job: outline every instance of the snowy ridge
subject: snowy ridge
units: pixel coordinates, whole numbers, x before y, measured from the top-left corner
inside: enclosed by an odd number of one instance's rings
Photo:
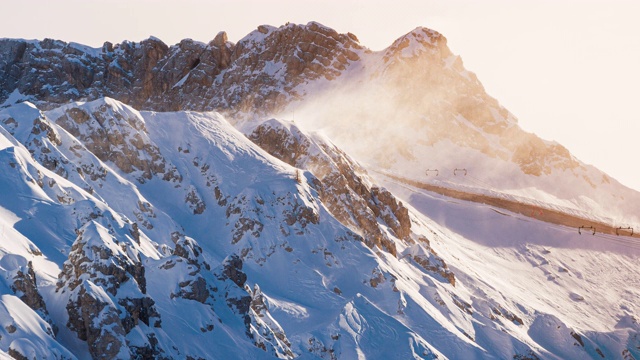
[[[517,240],[517,218],[423,194],[410,193],[392,183],[386,185],[407,201],[401,202],[367,175],[365,170],[324,136],[307,132],[292,123],[273,119],[243,128],[244,135],[217,113],[178,112],[174,113],[138,112],[112,99],[102,99],[42,112],[27,103],[0,110],[2,167],[1,220],[5,239],[0,248],[3,296],[0,300],[17,330],[5,323],[0,351],[43,356],[48,349],[58,349],[55,358],[122,357],[186,358],[248,357],[289,358],[514,358],[566,358],[639,356],[636,293],[622,284],[637,282],[637,250],[626,249],[624,243],[596,243],[566,232],[548,232],[544,223],[529,222],[524,242]],[[108,153],[94,143],[102,128],[113,134]],[[470,232],[469,219],[478,219],[496,225],[478,233]],[[623,271],[608,284],[602,270],[614,265]],[[515,274],[501,281],[497,276],[506,266]],[[516,285],[521,278],[532,278],[531,287]],[[90,163],[102,170],[90,177]],[[607,298],[596,294],[605,286]]]
[[[150,131],[149,144],[160,144],[159,150],[177,149],[169,156],[185,166],[179,170],[181,180],[166,179],[160,171],[150,178],[139,176],[140,171],[127,172],[108,159],[105,165],[85,148],[75,147],[74,162],[89,158],[104,168],[104,176],[91,180],[99,199],[34,162],[22,145],[9,136],[7,142],[24,154],[24,162],[38,168],[47,176],[76,191],[67,200],[48,197],[42,190],[49,187],[46,176],[40,188],[35,180],[20,180],[6,189],[30,183],[38,197],[61,208],[69,219],[57,232],[65,236],[56,243],[44,243],[42,256],[60,259],[59,252],[68,253],[68,260],[48,269],[51,273],[36,274],[36,278],[54,278],[61,273],[55,289],[51,285],[38,291],[56,310],[53,320],[61,330],[59,340],[76,354],[88,353],[95,357],[110,350],[112,355],[154,354],[158,356],[180,357],[182,346],[168,341],[171,337],[161,329],[162,320],[180,311],[169,305],[158,306],[175,296],[212,305],[220,301],[234,309],[222,323],[233,325],[233,313],[249,318],[247,333],[257,346],[269,348],[279,356],[289,357],[293,353],[278,335],[284,332],[266,308],[259,312],[242,304],[260,299],[262,292],[243,290],[241,280],[234,285],[238,295],[215,300],[221,286],[216,284],[223,276],[210,272],[205,260],[196,260],[204,250],[183,252],[185,248],[199,249],[194,240],[185,239],[189,245],[181,245],[183,235],[162,225],[164,212],[150,203],[156,203],[170,213],[172,218],[188,225],[185,230],[201,239],[211,239],[211,229],[223,229],[218,236],[228,241],[213,240],[205,254],[219,261],[229,252],[240,253],[244,260],[260,268],[266,266],[268,258],[291,255],[288,261],[269,261],[278,267],[286,263],[300,264],[291,257],[309,253],[322,255],[313,261],[304,260],[305,267],[316,262],[323,267],[341,265],[334,255],[359,246],[358,236],[331,219],[305,180],[296,181],[292,171],[253,145],[216,114],[165,114],[147,113],[144,122],[151,130],[174,129],[165,133]],[[48,114],[77,133],[79,137],[91,141],[92,127],[73,130],[62,114],[93,114],[81,117],[90,123],[96,108],[105,118],[102,124],[122,133],[128,143],[136,143],[146,130],[141,126],[131,126],[137,131],[129,137],[117,122],[131,115],[125,107],[108,99],[92,103],[71,105],[48,113],[25,113],[11,118],[28,119],[36,115],[48,121],[61,136],[60,144],[47,154],[62,156],[62,149],[73,147],[79,140],[46,118]],[[157,272],[158,279],[168,277],[167,271],[192,274],[178,281],[181,291],[164,293],[158,282],[145,276]],[[127,210],[127,217],[111,210],[108,204],[125,209],[121,201],[142,201],[140,193],[147,196],[146,216],[140,218],[135,206]],[[89,305],[93,308],[88,314],[102,319],[96,328],[86,328],[75,322],[78,316],[74,309],[82,309]],[[134,184],[141,189],[136,198],[125,200],[108,190],[114,187],[126,189]],[[203,214],[188,206],[175,206],[181,202],[190,205],[192,193],[204,204]],[[62,165],[68,172],[59,171],[70,179],[84,180],[77,168],[73,177],[70,162]],[[4,204],[17,213],[24,207],[10,198]],[[216,305],[207,317],[217,319],[225,313]],[[43,225],[50,222],[40,209],[34,211]],[[318,240],[299,244],[291,241],[302,236]],[[237,329],[228,332],[242,335],[233,342],[250,343]],[[208,322],[201,327],[210,333],[217,322]],[[212,340],[219,344],[228,343],[223,336],[215,335]],[[187,268],[173,265],[182,262],[176,255],[187,258]],[[112,330],[99,336],[96,330],[107,327]],[[256,173],[261,173],[260,182],[256,182]],[[315,283],[309,291],[318,292]],[[183,136],[175,137],[176,131],[182,131]],[[299,282],[290,278],[286,284]],[[290,287],[277,285],[281,290]],[[274,292],[274,285],[266,287]],[[328,293],[337,295],[332,288]]]
[[[515,196],[530,202],[543,202],[552,207],[560,207],[572,212],[580,212],[624,226],[640,227],[638,202],[640,193],[624,186],[601,171],[580,161],[560,144],[544,140],[519,128],[516,117],[487,94],[476,76],[465,69],[459,57],[450,52],[442,35],[429,29],[419,28],[395,41],[390,47],[379,52],[363,54],[359,64],[351,66],[340,78],[325,86],[309,84],[306,91],[312,95],[291,103],[275,116],[290,117],[294,112],[296,121],[307,129],[321,131],[354,158],[375,170],[381,170],[426,182],[443,182],[454,189],[461,186],[480,193],[491,192],[500,196]]]
[[[588,213],[631,227],[639,227],[639,193],[623,186],[602,172],[575,159],[563,146],[543,140],[518,128],[516,117],[487,94],[474,74],[464,68],[461,58],[448,50],[446,37],[433,30],[420,27],[401,37],[385,50],[373,52],[361,46],[353,33],[341,34],[321,24],[311,22],[307,24],[288,24],[278,27],[262,25],[235,44],[228,41],[225,33],[221,32],[208,44],[186,39],[171,47],[152,37],[139,43],[105,44],[99,50],[49,39],[38,41],[0,39],[0,99],[5,107],[22,100],[28,100],[45,110],[73,101],[112,97],[141,109],[215,111],[225,113],[234,124],[271,118],[296,118],[307,129],[325,131],[333,141],[357,160],[397,173],[405,173],[415,178],[424,177],[425,169],[437,169],[451,177],[456,168],[464,168],[476,179],[475,183],[457,178],[452,181],[483,191],[487,189]],[[373,148],[368,139],[377,139]],[[361,134],[355,142],[351,134]]]
[[[434,31],[419,27],[378,53],[360,46],[356,37],[313,22],[305,25],[262,26],[234,45],[222,31],[208,45],[187,39],[171,47],[154,38],[93,49],[50,39],[42,41],[0,40],[0,320],[0,357],[212,359],[220,358],[519,359],[640,358],[638,244],[636,237],[578,234],[575,229],[544,222],[496,207],[456,200],[368,173],[372,169],[455,190],[488,195],[637,228],[638,195],[596,169],[583,164],[559,144],[547,142],[519,129],[516,118],[485,92],[478,80],[447,47],[445,37]]]

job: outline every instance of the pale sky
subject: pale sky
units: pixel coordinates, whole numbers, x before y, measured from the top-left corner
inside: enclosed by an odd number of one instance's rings
[[[263,23],[280,27],[287,22],[302,23],[317,21],[342,32],[351,32],[358,36],[362,45],[380,51],[402,35],[419,26],[429,27],[444,34],[452,51],[461,56],[467,69],[476,73],[488,92],[515,115],[523,128],[546,139],[558,141],[584,162],[594,165],[628,186],[640,191],[640,165],[635,157],[640,151],[640,67],[640,1],[636,0],[539,0],[535,1],[499,0],[475,1],[468,0],[372,1],[290,1],[118,0],[57,0],[19,1],[3,0],[0,22],[0,36],[33,39],[54,38],[99,47],[105,41],[116,43],[125,40],[139,41],[153,35],[171,45],[186,37],[208,43],[220,30],[227,31],[230,40],[235,42]]]

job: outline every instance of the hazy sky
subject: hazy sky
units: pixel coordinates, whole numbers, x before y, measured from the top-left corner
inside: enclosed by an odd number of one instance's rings
[[[539,0],[535,1],[498,0],[476,1],[467,0],[373,1],[272,1],[136,0],[90,1],[84,0],[3,1],[0,37],[41,38],[48,37],[100,47],[104,41],[119,42],[125,39],[139,41],[153,35],[172,45],[184,37],[207,42],[221,30],[226,30],[231,41],[238,40],[261,24],[281,25],[287,22],[304,23],[315,20],[342,32],[352,32],[358,36],[362,45],[380,51],[397,38],[418,26],[425,26],[439,31],[445,35],[453,52],[461,56],[467,69],[476,73],[488,92],[515,115],[524,129],[549,140],[556,140],[585,162],[596,166],[628,186],[640,190],[640,168],[636,156],[640,151],[640,88],[640,1]]]

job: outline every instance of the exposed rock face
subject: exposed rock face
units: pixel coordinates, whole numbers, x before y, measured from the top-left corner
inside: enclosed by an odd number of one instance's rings
[[[219,286],[220,292],[225,294],[224,299],[228,307],[241,317],[245,325],[247,336],[253,339],[255,346],[263,350],[272,356],[283,359],[291,359],[296,357],[290,348],[291,344],[287,338],[283,329],[271,315],[264,301],[263,295],[257,283],[252,290],[246,285],[247,275],[242,271],[243,263],[240,257],[235,254],[226,259],[218,269],[214,270],[217,278],[221,282]]]
[[[150,38],[139,43],[130,42],[114,45],[106,42],[101,49],[93,49],[77,44],[48,39],[35,42],[20,40],[0,40],[0,104],[15,90],[36,100],[60,104],[75,100],[92,100],[105,96],[112,97],[138,108],[166,111],[184,109],[198,110],[229,109],[238,110],[261,109],[265,112],[271,111],[284,104],[288,96],[297,96],[293,89],[297,84],[322,77],[329,79],[337,77],[350,63],[359,59],[358,51],[362,49],[352,34],[344,35],[315,22],[307,25],[288,25],[277,28],[263,25],[236,44],[228,42],[225,33],[219,33],[208,45],[188,39],[169,47],[156,38]]]
[[[211,294],[215,291],[213,285],[205,278],[211,266],[202,258],[202,248],[192,239],[180,234],[175,233],[173,234],[176,244],[173,254],[178,258],[170,260],[163,266],[166,270],[172,268],[176,262],[186,262],[190,267],[189,276],[184,280],[178,283],[180,290],[176,293],[172,293],[171,297],[178,297],[199,302],[203,304],[212,304]]]
[[[553,168],[574,169],[579,165],[563,146],[543,141],[533,134],[525,132],[517,126],[517,119],[488,94],[475,75],[464,68],[460,57],[453,54],[448,47],[446,38],[436,31],[425,28],[417,28],[394,42],[384,53],[384,63],[370,78],[376,83],[370,87],[374,90],[363,92],[370,97],[370,108],[365,114],[359,113],[353,115],[377,117],[381,120],[376,125],[386,124],[396,126],[389,118],[399,118],[412,130],[400,134],[384,126],[378,130],[387,134],[378,145],[379,151],[388,152],[391,148],[405,158],[412,158],[412,148],[421,143],[430,145],[447,140],[462,147],[473,149],[492,157],[516,163],[524,173],[534,175],[549,174]],[[386,88],[395,94],[392,100],[386,100]],[[383,164],[384,154],[377,154],[377,160]],[[395,104],[391,108],[389,102]]]
[[[350,62],[359,60],[358,52],[362,49],[353,35],[339,34],[334,30],[312,22],[305,26],[301,26],[290,24],[277,28],[269,26],[261,26],[239,42],[235,47],[230,67],[222,74],[215,84],[231,89],[222,95],[221,108],[228,107],[235,110],[268,113],[280,108],[288,102],[288,98],[302,96],[293,90],[299,83],[324,78],[328,80],[336,78],[346,69]],[[232,83],[239,85],[231,87]]]
[[[94,293],[96,289],[95,285],[89,284],[84,284],[79,287],[75,300],[71,300],[67,305],[67,311],[69,315],[69,321],[67,325],[71,330],[77,333],[79,339],[86,341],[89,346],[90,352],[94,359],[111,359],[120,356],[130,356],[129,350],[126,346],[125,331],[119,318],[117,309],[112,302],[108,301],[109,298],[101,296]]]
[[[45,320],[50,318],[44,300],[39,292],[37,286],[36,277],[31,260],[29,261],[26,269],[19,269],[13,279],[13,283],[10,287],[16,295],[26,304],[32,309],[41,315]]]
[[[331,347],[327,348],[327,347],[323,342],[318,339],[314,337],[310,337],[308,340],[308,346],[307,350],[312,354],[321,359],[326,360],[337,360],[338,358],[335,353],[335,349]]]
[[[393,109],[418,109],[418,115],[402,112],[417,142],[429,144],[444,139],[517,164],[527,174],[543,176],[553,169],[571,169],[577,164],[565,149],[520,131],[511,115],[485,94],[473,74],[465,72],[459,59],[449,52],[444,36],[421,28],[396,41],[388,50],[372,54],[361,48],[352,34],[342,35],[313,22],[305,26],[261,27],[235,45],[222,32],[208,44],[185,40],[170,48],[157,39],[93,49],[57,41],[0,40],[0,103],[17,91],[52,110],[44,112],[27,102],[0,109],[0,203],[3,216],[0,259],[0,356],[6,352],[15,358],[74,358],[65,346],[92,358],[201,359],[222,356],[247,358],[313,356],[326,359],[366,357],[403,358],[479,357],[535,358],[539,355],[572,358],[613,353],[594,347],[594,340],[613,345],[626,358],[638,357],[638,321],[628,319],[612,332],[595,333],[566,327],[561,335],[578,349],[575,356],[562,356],[564,348],[545,348],[561,321],[537,321],[542,331],[529,328],[543,310],[495,287],[458,258],[467,252],[441,251],[451,268],[428,243],[432,233],[438,250],[457,240],[421,220],[387,190],[376,185],[357,163],[323,136],[303,132],[292,123],[260,120],[236,123],[247,127],[246,138],[217,113],[142,113],[111,98],[57,105],[70,100],[92,99],[107,94],[146,109],[219,109],[246,119],[280,110],[293,101],[303,100],[315,86],[340,87],[343,77],[392,99],[369,108],[353,107],[360,115],[348,137],[378,135],[386,129],[367,129],[371,114],[391,105]],[[414,157],[397,138],[389,145],[382,135],[371,153]],[[59,275],[56,292],[37,286]],[[625,301],[623,310],[633,312],[633,305]],[[56,337],[55,327],[63,328],[64,336]]]
[[[274,120],[270,120],[256,127],[248,137],[270,153],[293,166],[311,171],[319,181],[315,184],[323,202],[327,205],[329,210],[337,219],[357,233],[361,234],[368,246],[379,246],[396,255],[395,247],[378,223],[379,221],[389,227],[399,239],[408,239],[411,233],[411,227],[408,211],[398,200],[385,189],[371,185],[364,170],[339,149],[324,139],[307,135],[294,125],[288,125]]]
[[[243,263],[241,259],[236,254],[226,259],[222,266],[222,270],[220,276],[219,274],[218,279],[223,280],[230,280],[238,286],[243,288],[247,278],[246,274],[242,272]],[[243,310],[245,313],[249,310],[247,308]]]
[[[116,239],[110,233],[114,232],[112,224],[107,223],[107,228],[95,221],[91,221],[78,231],[78,236],[59,276],[57,293],[69,292],[69,300],[65,308],[70,317],[66,326],[77,334],[78,338],[87,342],[93,358],[114,358],[151,351],[154,355],[159,355],[165,351],[156,347],[157,343],[152,329],[161,327],[160,315],[155,308],[155,301],[146,295],[146,286],[145,269],[137,254],[139,250],[135,242],[118,244]],[[126,336],[140,324],[144,324],[146,339],[142,347],[138,342],[130,347]]]
[[[400,119],[418,135],[417,139],[396,138],[393,131],[378,129],[388,135],[370,155],[381,165],[385,165],[385,155],[391,149],[405,157],[412,157],[406,145],[421,141],[431,145],[444,139],[518,165],[524,173],[538,176],[551,173],[552,167],[575,169],[579,165],[562,146],[546,142],[520,129],[514,117],[487,94],[474,74],[465,70],[459,57],[450,52],[445,36],[431,29],[419,28],[401,37],[379,55],[369,56],[370,51],[362,47],[353,34],[341,34],[313,21],[306,25],[287,24],[278,28],[263,25],[235,44],[228,41],[225,33],[221,32],[208,45],[188,39],[170,47],[153,37],[139,43],[125,42],[115,45],[106,42],[99,50],[77,44],[48,39],[42,41],[0,40],[0,104],[15,90],[31,101],[44,106],[109,96],[140,109],[164,111],[187,110],[207,111],[216,109],[243,117],[247,114],[275,114],[294,100],[304,100],[307,94],[300,86],[322,80],[337,80],[354,63],[371,70],[363,71],[349,84],[333,81],[335,88],[348,85],[350,91],[363,97],[361,104],[339,115],[323,108],[325,114],[343,119],[380,117]],[[126,152],[116,160],[127,170],[141,164],[129,164]],[[498,143],[486,134],[497,135]],[[343,106],[330,106],[342,111]]]
[[[54,150],[56,146],[62,145],[59,133],[52,125],[49,119],[46,118],[42,112],[30,104],[19,104],[14,111],[25,115],[13,117],[11,115],[0,118],[0,126],[4,127],[9,133],[18,138],[23,142],[31,154],[36,159],[48,169],[53,171],[62,176],[67,176],[66,172],[63,166],[65,160],[58,156]]]
[[[97,284],[103,287],[109,294],[116,295],[119,287],[128,280],[135,281],[142,294],[146,293],[146,281],[144,277],[144,268],[138,259],[132,259],[119,247],[112,247],[95,241],[93,237],[102,232],[103,227],[93,221],[83,227],[90,230],[89,236],[85,237],[85,230],[80,230],[69,255],[69,259],[65,264],[59,280],[58,287],[65,285],[72,291],[83,281],[82,277],[87,277]]]
[[[237,322],[243,326],[246,337],[252,341],[255,346],[278,358],[293,359],[293,353],[290,348],[290,344],[281,326],[271,316],[257,284],[253,292],[246,286],[247,276],[242,270],[244,261],[237,255],[228,256],[218,267],[212,269],[208,263],[204,260],[202,248],[192,239],[175,232],[174,237],[176,243],[173,255],[159,267],[168,274],[174,271],[179,271],[180,267],[186,265],[189,272],[182,275],[182,280],[178,283],[179,291],[172,293],[171,298],[178,298],[197,302],[211,309],[212,319],[206,319],[201,329],[203,333],[214,331],[222,321],[218,314],[232,314],[230,321]]]
[[[179,110],[222,111],[240,117],[276,114],[293,101],[308,100],[306,85],[330,81],[339,94],[335,107],[330,100],[322,113],[339,120],[358,124],[348,134],[359,133],[360,119],[382,118],[394,127],[397,122],[386,119],[401,119],[404,128],[410,128],[415,136],[397,135],[393,129],[378,128],[377,132],[386,134],[375,150],[368,150],[371,159],[381,166],[389,166],[388,152],[411,160],[414,155],[406,145],[420,142],[429,146],[445,140],[518,165],[525,174],[537,176],[550,174],[554,168],[574,170],[580,166],[560,144],[544,142],[536,136],[520,129],[514,116],[488,95],[474,74],[464,69],[461,59],[450,51],[443,35],[430,29],[418,28],[397,40],[385,50],[374,54],[360,45],[353,34],[341,34],[314,21],[306,25],[287,24],[278,28],[263,25],[235,44],[228,41],[225,33],[221,32],[208,44],[187,39],[170,47],[153,37],[139,43],[105,44],[98,49],[51,39],[36,41],[0,39],[0,104],[15,92],[42,107],[82,100],[92,100],[105,96],[112,97],[142,110],[171,111]],[[345,110],[341,99],[345,87],[350,94],[359,94]],[[350,82],[340,82],[341,75],[351,68],[356,68],[355,75],[346,76]],[[129,168],[124,157],[117,161]]]
[[[415,247],[405,250],[405,256],[413,260],[425,270],[439,274],[443,278],[452,285],[455,286],[456,282],[454,273],[449,269],[447,264],[436,253],[431,247],[428,240],[420,236],[419,241],[428,252],[423,252],[419,247]]]
[[[429,252],[417,254],[411,257],[427,271],[438,274],[455,287],[455,276],[441,257],[432,250],[427,239],[421,236],[412,236],[411,221],[408,209],[386,189],[372,185],[365,171],[345,153],[325,139],[302,132],[297,126],[273,120],[269,120],[257,126],[248,137],[268,152],[293,166],[308,170],[318,177],[313,184],[318,191],[322,200],[334,217],[357,233],[362,234],[364,242],[370,247],[377,246],[388,251],[395,256],[398,255],[395,245],[380,224],[384,225],[398,238],[410,244],[416,241],[422,244]],[[373,277],[370,282],[372,287],[376,287],[378,283],[385,279],[381,272],[378,277]]]
[[[140,172],[139,181],[143,182],[158,174],[166,180],[180,181],[181,177],[176,172],[175,167],[167,163],[156,146],[148,139],[144,123],[135,110],[128,108],[122,108],[113,101],[105,100],[100,106],[96,106],[91,113],[79,107],[70,106],[55,122],[83,142],[84,146],[94,154],[102,161],[114,163],[123,173]]]
[[[270,220],[279,222],[281,231],[285,236],[294,233],[302,236],[306,231],[306,227],[310,224],[319,224],[319,217],[317,209],[304,202],[297,194],[289,192],[280,194],[273,193],[269,194],[257,194],[249,192],[240,194],[229,200],[226,206],[226,216],[234,228],[231,242],[235,244],[248,237],[259,238],[265,226],[264,222],[263,212],[275,206],[286,206],[283,210],[277,213],[270,215]],[[242,254],[243,258],[247,254]]]

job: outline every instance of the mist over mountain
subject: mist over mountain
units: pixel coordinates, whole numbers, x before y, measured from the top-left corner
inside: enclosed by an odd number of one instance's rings
[[[448,48],[443,34],[419,27],[379,52],[368,50],[352,33],[342,34],[315,22],[304,25],[261,26],[234,44],[221,32],[207,44],[186,39],[170,47],[157,38],[93,48],[57,40],[0,39],[0,295],[0,356],[19,358],[95,358],[184,359],[270,358],[339,359],[476,358],[527,359],[640,358],[638,266],[640,194],[572,156],[566,148],[520,129],[516,117],[485,92],[479,81]]]

